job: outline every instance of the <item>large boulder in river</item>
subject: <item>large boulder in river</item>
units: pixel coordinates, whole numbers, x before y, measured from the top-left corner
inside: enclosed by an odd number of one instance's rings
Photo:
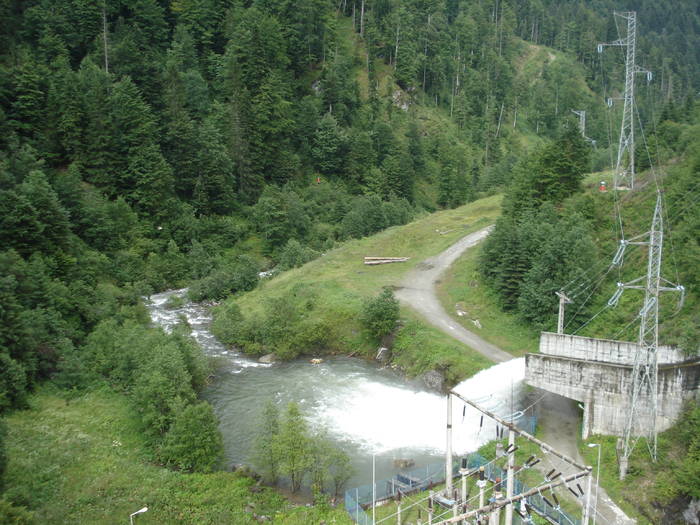
[[[276,357],[274,353],[270,353],[259,358],[259,362],[261,363],[268,364],[274,363],[276,361]]]
[[[429,388],[440,392],[444,392],[445,379],[442,373],[435,370],[431,370],[426,372],[418,378]]]

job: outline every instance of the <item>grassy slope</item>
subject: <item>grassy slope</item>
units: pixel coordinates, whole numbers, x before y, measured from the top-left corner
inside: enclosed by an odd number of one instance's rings
[[[266,298],[290,293],[315,295],[315,308],[312,314],[326,320],[332,328],[328,350],[341,353],[358,353],[365,356],[372,356],[379,342],[369,337],[361,327],[358,317],[365,300],[381,291],[382,287],[399,285],[405,273],[416,266],[423,259],[441,252],[463,236],[494,222],[500,211],[500,197],[494,196],[474,202],[454,210],[447,210],[428,215],[405,226],[394,227],[371,237],[350,241],[302,267],[285,272],[264,283],[257,289],[234,299],[246,315],[253,315],[261,310]],[[413,375],[435,368],[446,370],[449,381],[456,382],[489,365],[488,361],[419,319],[411,311],[404,309],[401,313],[405,323],[397,336],[394,349],[395,361]],[[368,255],[403,256],[412,257],[407,263],[369,267],[363,264],[363,257]],[[214,327],[215,331],[225,322],[220,317]],[[443,236],[436,231],[450,231]]]
[[[105,391],[91,393],[68,402],[49,393],[40,393],[31,398],[31,409],[15,413],[6,418],[9,430],[7,444],[10,460],[6,477],[7,495],[14,503],[26,505],[34,511],[37,523],[125,523],[130,513],[146,505],[150,510],[138,518],[138,523],[256,523],[251,512],[245,512],[246,505],[252,505],[257,514],[274,516],[276,523],[303,525],[326,519],[327,523],[352,523],[342,509],[324,515],[320,509],[301,507],[293,510],[279,494],[267,489],[254,493],[249,490],[254,483],[251,479],[224,472],[209,474],[181,474],[147,463],[136,419],[122,396]]]

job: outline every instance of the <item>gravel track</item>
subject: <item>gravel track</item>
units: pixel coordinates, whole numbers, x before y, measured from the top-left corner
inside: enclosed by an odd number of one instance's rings
[[[420,313],[429,323],[495,362],[509,361],[513,356],[468,330],[449,316],[440,303],[435,292],[435,285],[444,271],[466,250],[482,241],[492,230],[494,226],[489,226],[464,237],[441,253],[423,261],[405,276],[395,295],[403,303]]]

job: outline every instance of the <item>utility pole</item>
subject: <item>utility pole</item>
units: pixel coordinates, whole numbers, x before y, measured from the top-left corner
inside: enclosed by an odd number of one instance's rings
[[[448,392],[447,397],[447,412],[446,435],[446,459],[445,472],[446,486],[445,491],[448,496],[452,491],[452,398],[451,393]]]
[[[375,462],[376,458],[375,454],[373,454],[372,459],[372,525],[376,525],[376,466]]]
[[[624,434],[620,444],[620,480],[625,478],[628,466],[629,458],[643,429],[647,429],[648,445],[653,462],[657,457],[657,434],[656,423],[658,408],[658,363],[657,359],[659,311],[659,293],[665,291],[680,292],[679,308],[682,304],[685,290],[683,286],[672,283],[661,276],[661,268],[663,245],[663,226],[662,195],[658,192],[650,231],[634,238],[621,241],[621,247],[618,253],[631,244],[648,246],[647,265],[647,274],[626,283],[618,283],[616,292],[607,303],[611,306],[616,306],[624,289],[639,289],[645,292],[644,302],[639,312],[640,324],[638,340],[639,348],[635,355],[633,374],[633,383],[630,395],[630,402]]]
[[[627,12],[615,12],[614,16],[627,20],[627,27],[626,36],[609,43],[602,43],[597,46],[598,53],[602,53],[604,46],[626,47],[625,84],[623,113],[614,178],[614,190],[626,190],[634,188],[635,174],[634,103],[634,94],[635,88],[634,84],[635,74],[640,73],[645,73],[649,82],[651,78],[651,73],[636,66],[636,12],[631,11]]]
[[[573,301],[567,297],[563,291],[559,291],[554,293],[559,297],[559,309],[557,329],[557,334],[563,334],[564,323],[565,307],[566,304],[569,304]]]
[[[508,437],[508,449],[510,452],[508,455],[507,476],[506,495],[508,499],[512,498],[514,489],[514,479],[515,457],[514,451],[515,447],[515,432],[510,427]],[[513,525],[513,504],[511,503],[506,506],[505,525]]]
[[[462,458],[461,465],[459,472],[461,476],[461,501],[466,504],[467,496],[467,476],[469,473],[467,466],[467,457]]]
[[[477,486],[479,489],[479,508],[484,507],[485,503],[485,488],[487,484],[485,477],[485,469],[482,465],[479,469],[479,479],[477,482]]]
[[[401,525],[402,524],[401,517],[401,506],[402,494],[400,490],[398,490],[397,493],[397,501],[398,499],[397,508],[397,525]]]
[[[592,472],[589,471],[589,474],[587,480],[587,487],[585,507],[583,525],[589,525],[590,514],[591,504],[592,480]]]

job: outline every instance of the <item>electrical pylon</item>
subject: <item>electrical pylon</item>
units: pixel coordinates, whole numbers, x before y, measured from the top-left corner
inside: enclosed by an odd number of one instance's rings
[[[599,43],[597,49],[600,54],[605,46],[611,46],[626,47],[625,89],[623,98],[624,102],[623,113],[614,178],[614,189],[633,189],[635,180],[635,161],[634,120],[635,88],[634,83],[635,75],[639,73],[645,73],[649,82],[651,78],[651,73],[636,66],[636,12],[630,11],[628,12],[615,12],[614,15],[627,20],[627,29],[626,36],[609,43]]]
[[[657,457],[658,370],[657,350],[658,346],[659,300],[659,292],[670,291],[680,292],[680,305],[684,296],[684,287],[673,283],[661,277],[661,269],[663,245],[663,227],[662,196],[659,191],[650,231],[628,240],[622,240],[615,260],[621,262],[623,249],[629,244],[648,245],[647,274],[627,283],[617,283],[618,288],[608,303],[611,307],[616,305],[624,289],[640,289],[645,291],[644,302],[639,312],[640,324],[638,340],[639,347],[635,355],[633,374],[633,381],[626,425],[621,445],[620,466],[620,479],[625,479],[629,458],[640,436],[646,434],[648,439],[648,446],[653,462]],[[648,416],[649,423],[641,422]]]

